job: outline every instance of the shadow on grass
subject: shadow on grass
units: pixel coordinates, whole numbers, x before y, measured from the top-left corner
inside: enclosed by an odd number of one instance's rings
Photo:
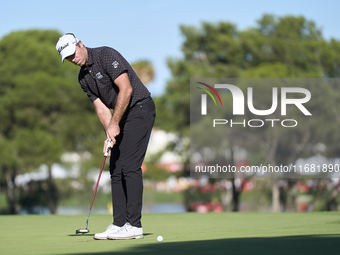
[[[174,242],[168,243],[165,241],[161,243],[148,244],[135,246],[125,251],[112,252],[82,253],[81,254],[94,254],[98,255],[115,254],[121,255],[132,254],[151,254],[164,255],[169,254],[173,255],[184,254],[192,254],[196,255],[201,254],[232,254],[243,255],[247,254],[264,255],[268,254],[269,255],[295,255],[334,254],[338,254],[340,235],[311,235],[309,236],[296,236],[274,237],[244,238],[236,238],[212,240],[202,240],[183,242]],[[73,254],[79,254],[81,253],[70,253]]]

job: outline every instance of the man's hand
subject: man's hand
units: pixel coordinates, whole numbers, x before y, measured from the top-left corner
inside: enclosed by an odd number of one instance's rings
[[[104,141],[103,152],[105,155],[106,150],[109,140],[109,138]],[[111,148],[115,145],[114,144],[111,140],[110,148]],[[107,156],[110,157],[111,155],[111,149],[110,151],[109,149],[108,154]]]
[[[107,137],[111,139],[114,145],[116,142],[116,141],[115,137],[119,135],[120,131],[120,128],[118,124],[115,124],[111,122],[108,127],[106,131]]]

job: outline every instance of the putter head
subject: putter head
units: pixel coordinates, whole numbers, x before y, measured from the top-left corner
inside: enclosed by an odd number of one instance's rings
[[[81,234],[89,233],[89,229],[77,229],[76,232],[76,234],[83,233]]]

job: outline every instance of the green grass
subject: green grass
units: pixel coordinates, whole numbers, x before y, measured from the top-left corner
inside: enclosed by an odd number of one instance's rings
[[[143,190],[143,204],[168,203],[182,203],[183,197],[183,193],[171,193],[159,192],[152,190]],[[93,193],[89,194],[79,193],[69,198],[63,199],[60,201],[59,206],[88,206],[91,201],[89,198],[92,198]],[[111,202],[111,193],[97,192],[95,200],[95,206],[107,206],[107,204]],[[0,194],[0,203],[1,201],[1,192]],[[1,202],[0,205],[1,207]]]
[[[100,255],[109,254],[155,254],[159,255],[172,254],[261,254],[300,254],[334,254],[338,252],[340,233],[340,212],[318,212],[314,213],[241,213],[202,214],[194,213],[172,214],[143,214],[144,239],[136,240],[93,240],[93,233],[102,232],[111,221],[111,216],[95,214],[90,216],[89,227],[91,233],[83,235],[76,235],[74,230],[85,227],[86,215],[67,216],[55,215],[40,216],[36,215],[22,216],[0,216],[0,226],[1,254],[96,254]],[[161,235],[165,238],[161,244],[156,241],[157,235]]]
[[[76,193],[78,194],[71,196],[73,197],[63,199],[59,202],[59,206],[83,206],[88,207],[91,201],[93,194],[88,193],[90,194],[86,194]],[[96,194],[95,200],[94,204],[97,206],[106,206],[112,200],[111,195],[111,193],[102,193],[102,192]]]
[[[144,190],[143,193],[143,203],[145,204],[164,203],[182,203],[183,201],[183,194],[181,193],[177,193],[173,192],[169,193],[163,192],[159,192],[152,190]]]
[[[0,209],[3,208],[5,208],[7,206],[6,195],[4,192],[0,192]]]

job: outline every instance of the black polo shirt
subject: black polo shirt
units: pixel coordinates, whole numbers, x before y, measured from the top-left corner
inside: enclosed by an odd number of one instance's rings
[[[82,66],[79,73],[78,80],[83,90],[88,96],[92,102],[98,98],[109,108],[114,109],[116,102],[119,89],[114,81],[118,76],[124,72],[127,72],[132,88],[132,93],[129,107],[131,107],[137,102],[150,96],[150,92],[140,80],[131,66],[123,56],[117,51],[109,47],[99,47],[97,48],[87,48],[88,58],[87,66]]]

